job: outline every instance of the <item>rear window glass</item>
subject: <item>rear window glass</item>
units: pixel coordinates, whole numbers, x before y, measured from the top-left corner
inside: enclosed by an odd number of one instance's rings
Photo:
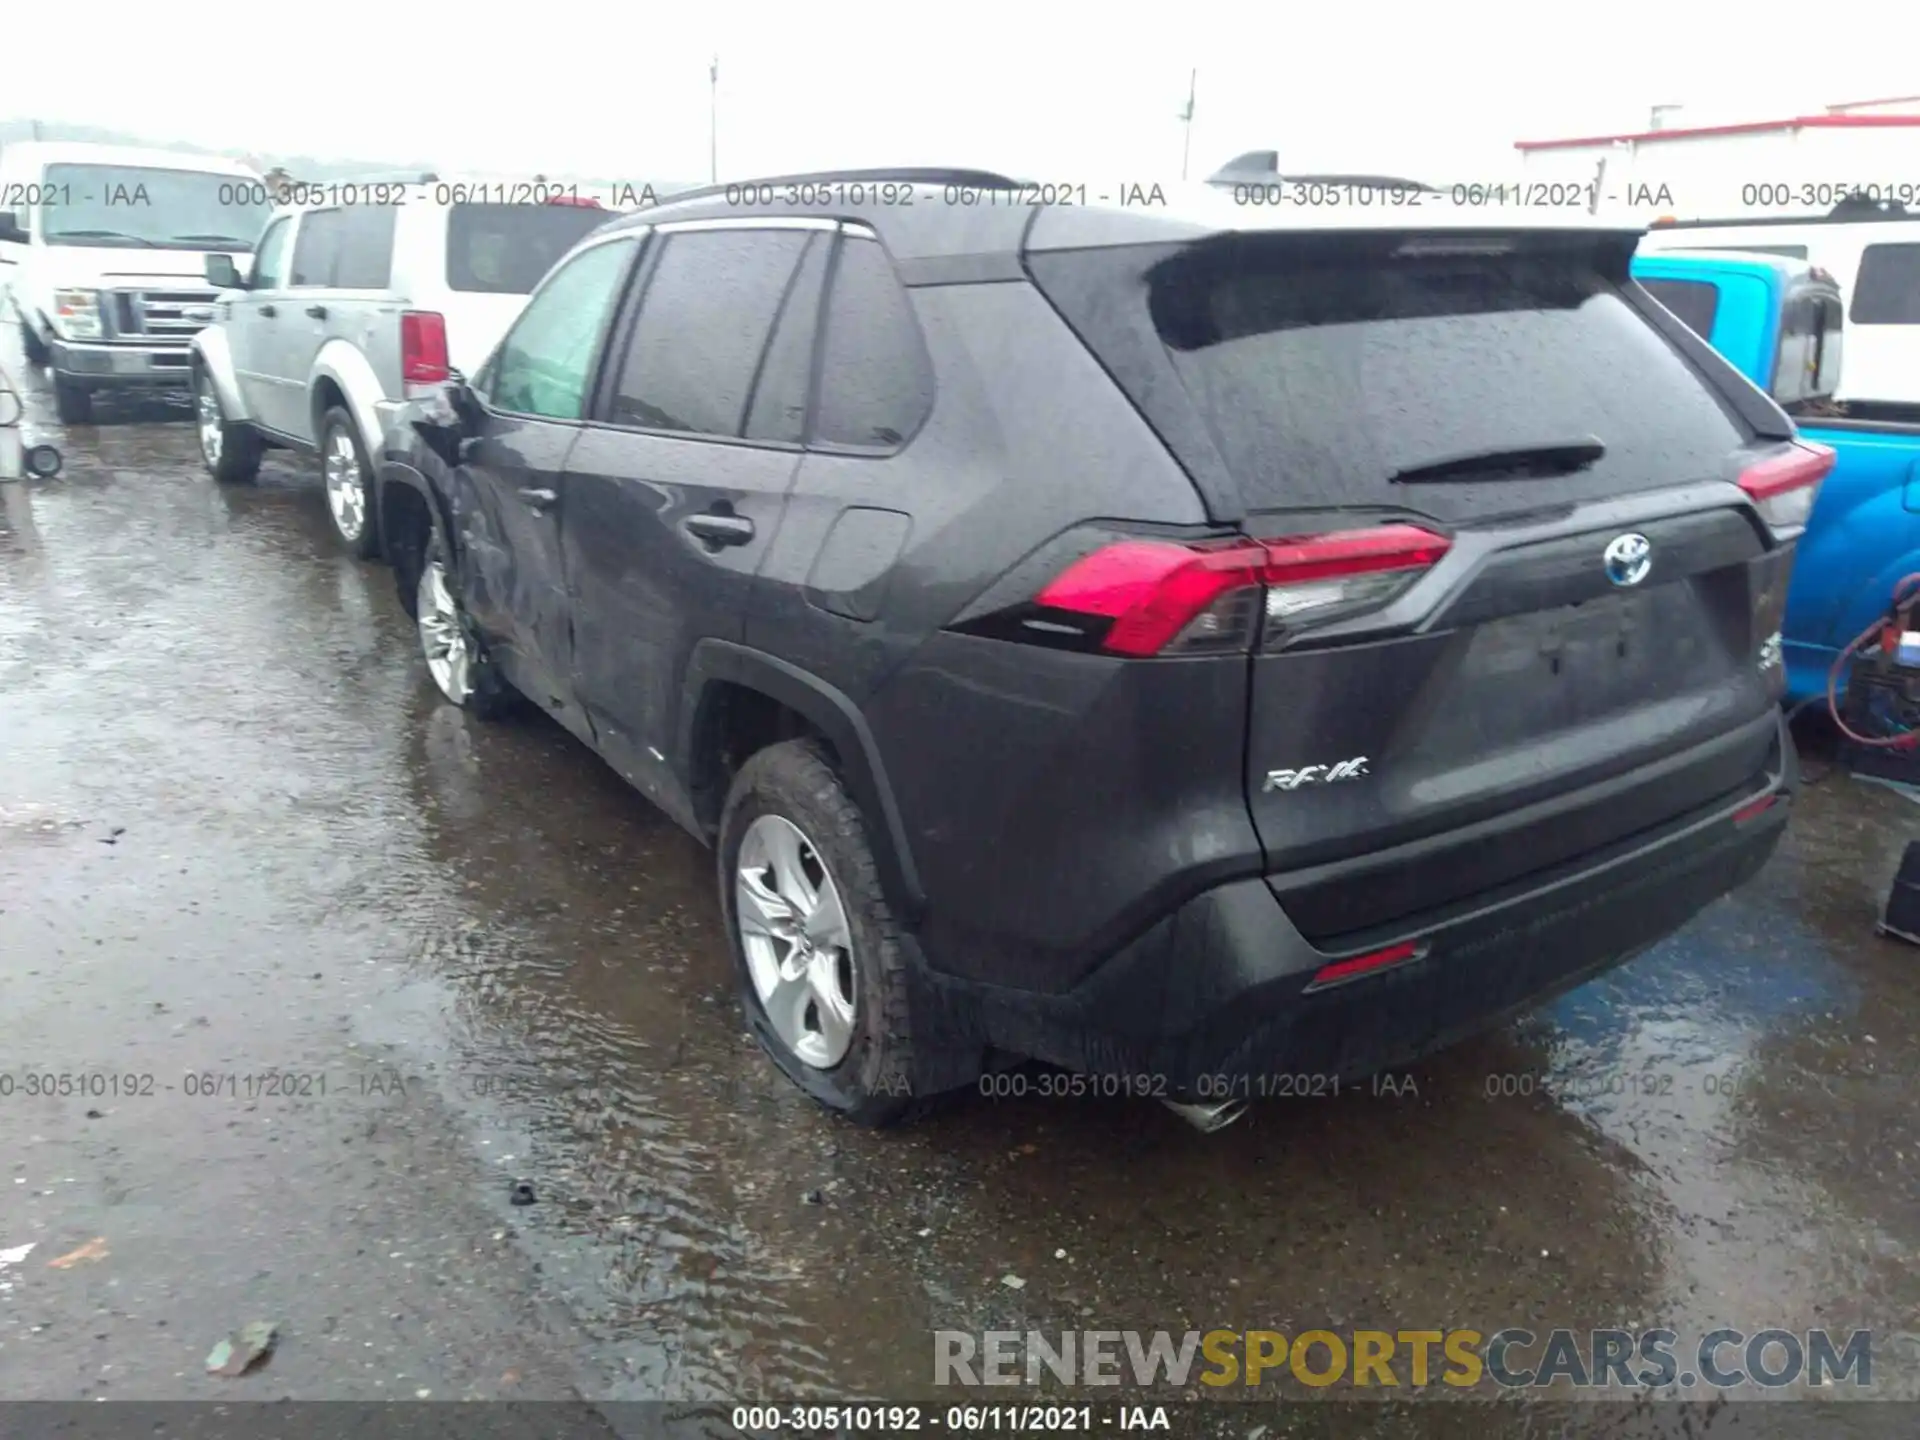
[[[1718,473],[1747,434],[1705,382],[1601,267],[1624,268],[1626,256],[1593,240],[1516,242],[1491,251],[1484,242],[1420,242],[1422,253],[1406,253],[1402,234],[1230,236],[1191,245],[1135,272],[1160,344],[1217,454],[1248,506],[1396,505],[1445,514],[1477,514],[1649,488]],[[1179,454],[1196,436],[1137,352],[1109,366]],[[1116,313],[1110,281],[1104,288],[1069,284],[1062,308],[1098,351]],[[1475,467],[1443,483],[1395,483],[1396,475],[1464,458],[1531,451],[1538,462]],[[1574,473],[1541,474],[1553,456],[1577,452],[1597,439],[1605,451]],[[1063,254],[1055,265],[1088,264]]]
[[[1719,304],[1719,287],[1709,282],[1653,278],[1647,278],[1638,282],[1651,294],[1703,339],[1710,340]]]
[[[1878,324],[1920,324],[1920,244],[1871,244],[1863,250],[1854,289],[1849,318],[1855,323]]]
[[[458,204],[449,207],[447,248],[447,284],[454,291],[529,295],[550,268],[584,236],[615,217],[612,211],[572,205]]]

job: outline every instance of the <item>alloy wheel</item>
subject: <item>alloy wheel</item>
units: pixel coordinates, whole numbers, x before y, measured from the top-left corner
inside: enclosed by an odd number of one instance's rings
[[[323,465],[328,503],[335,525],[344,539],[351,543],[359,540],[366,520],[366,497],[364,480],[352,437],[342,427],[329,431],[323,459]]]
[[[822,1070],[838,1065],[850,1048],[855,1028],[858,989],[851,934],[839,891],[816,847],[794,823],[774,814],[754,819],[742,839],[736,862],[736,909],[746,960],[759,1002],[779,1037],[802,1062]]]
[[[447,582],[443,564],[438,558],[429,560],[423,568],[416,595],[417,625],[428,670],[443,695],[456,704],[464,704],[472,693],[471,650],[462,618]]]
[[[199,441],[206,464],[211,468],[217,468],[220,464],[223,448],[223,422],[219,403],[209,384],[203,379],[198,383],[196,397],[196,413]]]

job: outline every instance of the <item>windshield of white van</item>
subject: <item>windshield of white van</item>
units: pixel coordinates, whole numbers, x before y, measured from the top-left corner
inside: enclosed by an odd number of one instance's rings
[[[243,177],[195,170],[87,164],[57,164],[46,166],[40,213],[41,235],[47,245],[157,248],[233,252],[250,252],[271,212],[263,184]]]

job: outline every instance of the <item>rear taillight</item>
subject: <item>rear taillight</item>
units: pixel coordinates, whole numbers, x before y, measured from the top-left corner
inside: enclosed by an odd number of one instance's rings
[[[1837,457],[1832,447],[1798,441],[1790,451],[1751,466],[1738,477],[1738,482],[1769,526],[1776,531],[1790,531],[1805,526],[1812,512],[1820,483],[1833,468]]]
[[[446,381],[450,375],[449,356],[444,317],[437,312],[407,311],[401,314],[401,348],[403,380],[407,383],[438,383]]]
[[[1264,633],[1270,641],[1302,626],[1378,607],[1400,592],[1447,553],[1449,540],[1413,525],[1392,524],[1357,530],[1265,540],[1241,539],[1184,544],[1155,540],[1128,540],[1109,545],[1076,561],[1035,598],[1041,608],[1110,620],[1098,648],[1113,654],[1140,656],[1249,648]]]
[[[606,208],[590,196],[582,196],[575,194],[557,194],[549,197],[546,203],[584,208],[601,209]]]

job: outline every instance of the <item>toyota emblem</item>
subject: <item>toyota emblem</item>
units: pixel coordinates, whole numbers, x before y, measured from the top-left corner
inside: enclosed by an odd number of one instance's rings
[[[1612,584],[1619,587],[1629,587],[1637,585],[1645,579],[1651,568],[1651,543],[1643,533],[1626,533],[1618,536],[1607,544],[1603,557],[1606,574]]]

